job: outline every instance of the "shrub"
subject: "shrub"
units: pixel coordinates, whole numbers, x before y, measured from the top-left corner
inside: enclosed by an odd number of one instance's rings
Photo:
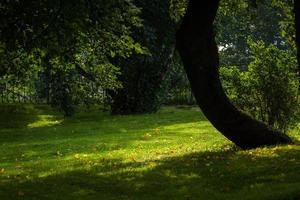
[[[292,127],[298,122],[300,113],[299,104],[298,81],[296,73],[295,74],[297,64],[296,59],[291,52],[279,49],[274,45],[270,45],[266,47],[264,43],[260,41],[257,42],[249,41],[250,50],[252,54],[251,61],[247,71],[242,71],[233,66],[229,67],[221,67],[220,74],[224,89],[231,100],[235,103],[237,107],[247,112],[254,117],[268,124],[275,129],[285,132]]]

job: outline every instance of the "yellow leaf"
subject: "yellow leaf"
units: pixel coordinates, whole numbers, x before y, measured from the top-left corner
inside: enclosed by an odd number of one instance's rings
[[[80,156],[79,154],[75,154],[74,156],[77,160],[78,158],[79,160]]]

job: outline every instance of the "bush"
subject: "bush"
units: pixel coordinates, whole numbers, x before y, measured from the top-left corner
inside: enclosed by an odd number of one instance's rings
[[[292,127],[298,122],[300,113],[299,104],[298,81],[296,73],[295,74],[297,64],[296,59],[289,51],[281,50],[273,45],[266,46],[262,41],[257,42],[249,41],[250,49],[252,56],[250,64],[247,71],[242,71],[235,67],[221,67],[220,74],[224,89],[231,100],[235,103],[237,107],[247,112],[254,117],[268,124],[275,129],[285,132]]]

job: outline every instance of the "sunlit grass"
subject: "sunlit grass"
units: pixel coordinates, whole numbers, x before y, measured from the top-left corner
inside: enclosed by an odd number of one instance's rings
[[[96,109],[87,111],[84,110],[71,119],[65,119],[52,110],[46,107],[30,107],[18,117],[24,122],[10,121],[0,131],[0,199],[140,199],[298,199],[300,195],[300,148],[299,144],[243,151],[238,149],[214,129],[197,108],[165,108],[155,114],[130,116],[111,116]],[[290,132],[295,138],[299,138],[299,130]],[[1,117],[3,125],[5,119],[12,119],[13,116]]]
[[[35,128],[49,126],[57,125],[63,122],[62,118],[61,120],[56,120],[55,116],[51,115],[47,115],[43,114],[41,115],[37,115],[37,120],[33,122],[28,124],[27,127],[30,128]]]

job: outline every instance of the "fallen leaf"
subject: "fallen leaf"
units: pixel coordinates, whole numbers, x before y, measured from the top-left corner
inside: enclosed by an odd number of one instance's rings
[[[79,160],[80,156],[79,154],[75,154],[74,156],[77,160],[78,158]]]

